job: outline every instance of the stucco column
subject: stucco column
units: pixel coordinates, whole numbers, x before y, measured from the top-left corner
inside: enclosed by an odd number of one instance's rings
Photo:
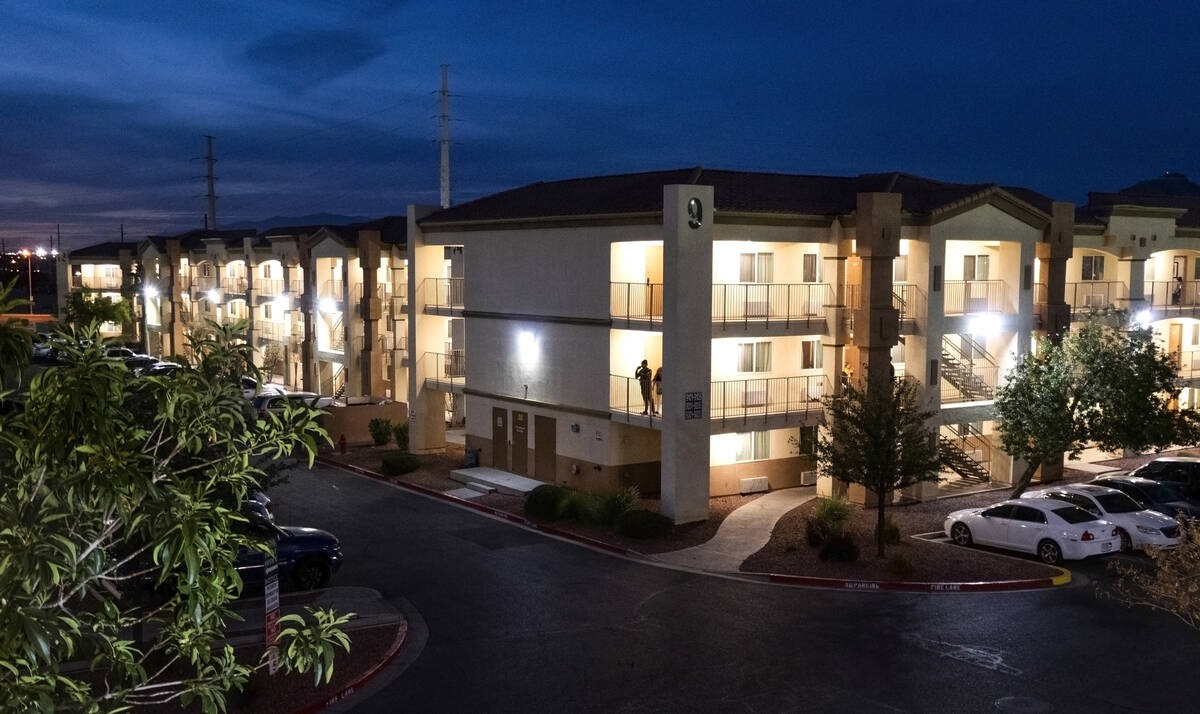
[[[664,370],[661,453],[661,511],[677,524],[706,519],[708,515],[710,472],[710,436],[708,416],[711,380],[713,213],[713,188],[708,186],[670,185],[663,188],[663,264],[664,286],[663,351]]]
[[[363,322],[363,336],[361,352],[358,356],[361,372],[361,388],[364,395],[382,397],[383,362],[379,340],[380,331],[379,322],[382,316],[382,302],[377,293],[377,278],[381,260],[381,245],[379,231],[360,231],[358,238],[359,263],[362,275],[362,297],[359,307],[359,314]]]
[[[298,303],[303,317],[303,332],[300,349],[302,381],[304,390],[320,393],[319,377],[316,369],[315,348],[317,317],[316,311],[318,307],[316,265],[315,260],[312,256],[312,243],[306,237],[298,247],[300,265],[303,266],[303,284]]]
[[[445,449],[445,395],[442,391],[426,388],[423,383],[428,372],[431,377],[437,368],[437,355],[444,348],[445,318],[434,315],[425,315],[423,310],[426,298],[425,291],[419,289],[425,280],[442,277],[445,250],[443,246],[427,244],[417,221],[438,209],[435,207],[409,205],[408,210],[407,248],[408,270],[408,339],[410,350],[408,377],[410,450],[414,453],[429,453]]]
[[[1135,315],[1141,310],[1148,307],[1145,297],[1145,255],[1133,255],[1131,256],[1122,256],[1118,261],[1118,269],[1119,277],[1126,285],[1128,289],[1128,297],[1124,299],[1124,307],[1130,311],[1131,315]],[[1118,306],[1123,301],[1117,300]]]
[[[1047,337],[1056,344],[1061,343],[1063,335],[1069,329],[1071,306],[1065,302],[1066,267],[1073,252],[1074,222],[1074,204],[1067,202],[1053,202],[1052,207],[1052,216],[1041,241],[1037,245],[1037,254],[1046,273],[1047,299],[1045,329]],[[997,448],[993,453],[992,464],[992,481],[1009,485],[1014,481],[1017,468],[1023,470],[1026,463],[1006,455],[999,459],[1000,452]],[[1046,483],[1061,480],[1063,475],[1063,455],[1041,464],[1040,471],[1041,482]],[[1139,269],[1139,279],[1143,276]]]

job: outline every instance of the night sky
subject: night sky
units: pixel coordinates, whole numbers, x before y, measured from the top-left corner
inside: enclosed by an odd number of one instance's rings
[[[1200,179],[1200,9],[1195,2],[674,3],[263,0],[230,2],[38,2],[0,4],[0,235],[10,247],[43,244],[61,223],[64,248],[116,239],[122,222],[129,240],[202,226],[204,133],[215,136],[220,225],[322,212],[371,217],[404,212],[406,204],[438,202],[437,96],[442,62],[450,65],[454,202],[539,180],[688,166],[839,175],[901,170],[947,180],[1025,185],[1061,200],[1082,202],[1088,190],[1114,190],[1173,169]]]

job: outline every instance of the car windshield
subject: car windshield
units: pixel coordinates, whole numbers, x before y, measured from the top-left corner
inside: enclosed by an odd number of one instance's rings
[[[1095,496],[1095,498],[1107,513],[1128,513],[1143,510],[1135,501],[1125,494],[1117,492],[1113,493],[1101,494]]]
[[[1139,486],[1149,499],[1156,503],[1161,503],[1182,500],[1181,492],[1165,484],[1156,482],[1152,484],[1139,484]]]
[[[1068,523],[1082,523],[1097,520],[1095,516],[1080,508],[1075,506],[1065,506],[1052,509],[1052,512]]]

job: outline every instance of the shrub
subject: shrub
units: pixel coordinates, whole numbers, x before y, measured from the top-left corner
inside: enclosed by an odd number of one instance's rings
[[[631,485],[601,494],[596,505],[596,517],[599,522],[605,525],[613,525],[621,514],[633,508],[640,499],[640,493],[637,485]]]
[[[910,561],[901,555],[890,555],[885,564],[886,571],[900,578],[911,578],[914,572],[914,568]]]
[[[813,515],[806,520],[805,527],[806,539],[809,545],[813,547],[820,546],[831,535],[842,530],[851,513],[849,504],[843,501],[834,499],[821,499],[814,511]]]
[[[559,503],[558,515],[560,519],[580,521],[586,523],[596,522],[597,518],[596,496],[586,492],[568,489]]]
[[[851,562],[857,560],[859,556],[859,550],[852,536],[844,531],[839,530],[829,534],[822,545],[818,555],[822,561],[833,560],[843,562]]]
[[[882,529],[884,538],[884,542],[888,545],[898,545],[901,540],[901,533],[898,525],[891,516],[885,516],[885,520]]]
[[[391,421],[385,418],[372,418],[368,424],[368,430],[376,446],[381,446],[386,444],[391,440],[392,434],[392,425]]]
[[[630,509],[621,514],[616,520],[615,524],[617,532],[625,536],[642,539],[665,537],[671,533],[673,526],[671,519],[661,514],[649,511],[637,509]]]
[[[556,520],[561,512],[562,502],[566,499],[568,492],[566,488],[552,484],[544,484],[535,488],[526,495],[524,506],[525,515],[530,518],[538,520]]]
[[[407,421],[396,423],[392,426],[395,441],[397,445],[402,452],[408,452],[409,448],[409,423]]]
[[[391,476],[396,476],[408,473],[417,469],[420,465],[418,458],[414,455],[403,452],[390,452],[382,454],[382,460],[381,469],[384,475]]]

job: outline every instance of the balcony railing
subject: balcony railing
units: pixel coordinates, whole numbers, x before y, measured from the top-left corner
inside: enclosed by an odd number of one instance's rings
[[[714,323],[726,324],[731,321],[746,323],[753,321],[766,323],[818,320],[825,321],[825,306],[833,302],[835,296],[831,285],[818,283],[736,283],[736,284],[713,284],[712,318]]]
[[[1008,306],[1007,299],[1007,290],[1005,282],[1000,280],[972,281],[954,281],[946,280],[945,285],[945,298],[943,312],[947,315],[965,314],[985,312],[1005,312]]]
[[[997,385],[998,367],[975,363],[964,372],[956,385],[944,370],[940,380],[941,403],[958,403],[972,401],[987,401],[993,399]]]
[[[229,292],[243,294],[247,292],[248,282],[245,277],[226,277],[222,282],[222,286],[227,293]]]
[[[191,280],[192,288],[197,292],[204,292],[216,288],[217,284],[215,276],[193,275]]]
[[[662,325],[664,296],[662,283],[610,282],[610,315],[614,320],[621,319],[628,323],[632,321],[645,322],[655,325]]]
[[[304,285],[303,280],[290,280],[289,283],[289,292],[295,295],[301,294],[304,290]]]
[[[465,283],[463,278],[426,278],[420,285],[420,296],[425,307],[433,309],[454,309],[461,310],[464,306],[464,293]]]
[[[1176,310],[1193,311],[1200,306],[1200,281],[1173,281],[1147,281],[1144,286],[1145,299],[1150,307],[1169,311]]]
[[[711,382],[710,418],[714,420],[743,419],[754,416],[783,415],[803,415],[823,409],[819,400],[830,391],[828,380],[822,375],[775,377]]]
[[[391,285],[386,283],[376,283],[375,290],[375,295],[381,299],[385,300],[390,297],[392,292]],[[361,300],[364,295],[364,283],[355,283],[355,299]]]
[[[276,341],[284,340],[285,335],[284,325],[282,323],[267,321],[259,321],[255,323],[254,327],[259,337]]]
[[[73,287],[85,289],[119,289],[122,285],[122,276],[105,276],[104,275],[87,277],[81,276],[75,276],[73,283]]]
[[[344,285],[342,280],[325,280],[321,285],[318,297],[332,299],[338,301],[344,300]]]
[[[927,296],[916,284],[893,284],[893,306],[899,313],[899,320],[902,326],[908,321],[918,328],[923,325],[927,311]]]
[[[281,279],[258,279],[255,283],[259,296],[274,296],[282,293],[284,281]]]
[[[1077,313],[1118,305],[1126,296],[1127,290],[1125,283],[1118,281],[1082,281],[1065,283],[1064,301],[1071,306],[1072,312]],[[1046,300],[1043,292],[1042,303]],[[1035,293],[1035,301],[1039,297]]]
[[[465,386],[465,377],[466,367],[464,350],[456,350],[450,353],[441,353],[427,352],[422,355],[418,369],[418,375],[426,382],[432,382],[440,389]]]
[[[1192,349],[1194,350],[1178,351],[1172,353],[1181,379],[1191,379],[1200,378],[1200,349]]]
[[[395,350],[398,354],[399,359],[406,360],[409,358],[408,347],[408,340],[406,335],[401,335],[396,338],[395,343]]]

